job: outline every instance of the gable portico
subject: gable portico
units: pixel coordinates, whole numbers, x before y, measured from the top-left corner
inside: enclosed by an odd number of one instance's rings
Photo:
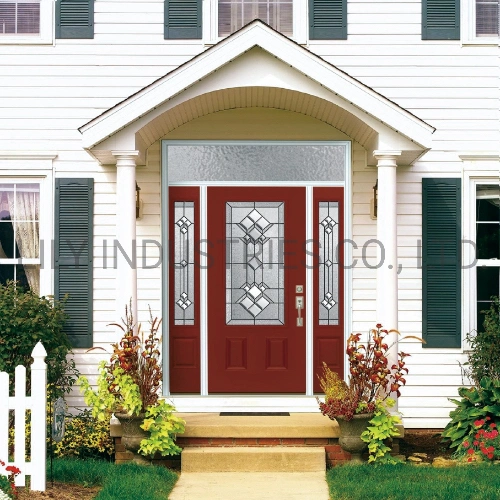
[[[377,270],[377,310],[372,320],[397,329],[397,240],[396,203],[396,170],[398,165],[409,165],[429,149],[433,128],[333,66],[260,23],[256,21],[82,127],[84,147],[103,164],[117,164],[117,202],[118,207],[117,240],[126,242],[135,240],[136,219],[131,207],[135,206],[135,165],[146,165],[148,149],[162,138],[257,140],[350,140],[366,165],[374,165],[378,171],[378,201],[377,238],[384,250],[384,265]],[[136,311],[137,272],[124,262],[119,262],[116,305],[118,314],[131,297]],[[227,116],[250,109],[254,120],[230,129],[226,126],[213,127],[217,117]],[[282,129],[259,125],[258,112],[264,117],[269,112],[289,114],[295,120],[277,120]],[[351,324],[345,323],[346,333]]]

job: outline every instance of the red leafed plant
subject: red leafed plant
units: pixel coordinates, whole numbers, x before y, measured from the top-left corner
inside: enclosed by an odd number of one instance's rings
[[[318,401],[321,412],[332,419],[341,416],[346,420],[351,420],[355,414],[373,413],[377,403],[383,401],[388,398],[391,392],[399,398],[401,386],[406,384],[405,375],[409,373],[405,365],[405,358],[410,355],[402,351],[398,353],[398,362],[389,367],[388,352],[391,346],[387,344],[386,339],[389,334],[393,333],[400,334],[397,330],[383,330],[381,324],[377,324],[375,329],[370,329],[368,341],[362,342],[362,335],[358,333],[349,335],[346,352],[348,357],[350,377],[348,384],[344,381],[324,363],[323,368],[323,376],[319,377],[321,387],[325,395],[325,402]],[[419,337],[407,336],[406,338],[413,338],[422,341]]]
[[[112,344],[113,354],[110,360],[110,364],[107,368],[108,374],[109,392],[114,393],[121,389],[115,385],[113,373],[115,368],[120,368],[131,377],[134,383],[138,386],[142,404],[142,411],[145,411],[147,407],[156,405],[158,401],[158,392],[162,379],[162,368],[160,362],[159,339],[158,332],[162,321],[153,317],[150,309],[150,330],[148,336],[142,333],[140,324],[136,326],[130,306],[125,308],[126,313],[122,324],[113,323],[109,326],[116,326],[123,331],[123,336],[118,343]]]

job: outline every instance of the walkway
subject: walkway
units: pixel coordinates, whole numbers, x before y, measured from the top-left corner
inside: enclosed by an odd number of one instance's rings
[[[329,495],[324,472],[214,472],[210,473],[202,472],[186,472],[181,474],[180,478],[169,497],[170,500],[281,500],[329,500]]]

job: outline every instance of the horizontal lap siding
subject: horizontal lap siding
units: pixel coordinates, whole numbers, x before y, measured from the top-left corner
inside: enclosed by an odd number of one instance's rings
[[[53,150],[59,152],[54,164],[59,177],[90,175],[95,178],[94,285],[94,344],[109,351],[109,342],[118,340],[117,332],[109,323],[117,320],[114,296],[116,287],[114,269],[102,269],[103,239],[115,238],[115,169],[98,166],[82,148],[79,126],[204,50],[200,42],[163,40],[163,0],[149,1],[100,0],[95,3],[95,38],[91,40],[57,40],[55,46],[0,45],[0,59],[2,63],[0,106],[0,150]],[[460,42],[424,41],[420,39],[421,1],[388,0],[381,2],[348,0],[348,41],[313,41],[308,45],[311,50],[437,128],[433,138],[433,149],[412,167],[398,169],[398,249],[403,270],[399,278],[399,327],[403,334],[421,336],[421,270],[417,268],[416,240],[421,238],[421,176],[461,176],[462,166],[456,151],[498,151],[499,90],[498,47],[462,46]],[[406,426],[413,427],[444,425],[450,404],[447,398],[455,396],[463,355],[457,350],[422,349],[419,343],[402,341],[401,347],[410,352],[408,384],[400,401]],[[376,222],[368,217],[377,170],[365,167],[365,154],[358,144],[353,145],[353,238],[360,248],[354,252],[354,258],[361,259],[361,248],[365,240],[376,237]],[[137,169],[137,179],[144,204],[143,215],[137,226],[138,239],[160,240],[160,150],[157,142],[148,151],[148,166]],[[376,271],[360,265],[353,270],[353,329],[364,332],[376,322]],[[155,314],[160,310],[160,268],[138,271],[140,320],[146,323],[148,303]],[[76,359],[83,372],[96,376],[95,365],[108,354],[99,350],[88,353],[77,349]],[[367,253],[370,263],[375,260],[375,249],[371,247]],[[81,404],[81,397],[74,393],[72,401]],[[154,261],[156,253],[151,249],[148,262]]]

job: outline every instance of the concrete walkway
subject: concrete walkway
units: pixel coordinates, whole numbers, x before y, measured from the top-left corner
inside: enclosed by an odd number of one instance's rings
[[[329,500],[329,495],[324,472],[184,472],[176,484],[169,498],[171,500],[289,500]]]

